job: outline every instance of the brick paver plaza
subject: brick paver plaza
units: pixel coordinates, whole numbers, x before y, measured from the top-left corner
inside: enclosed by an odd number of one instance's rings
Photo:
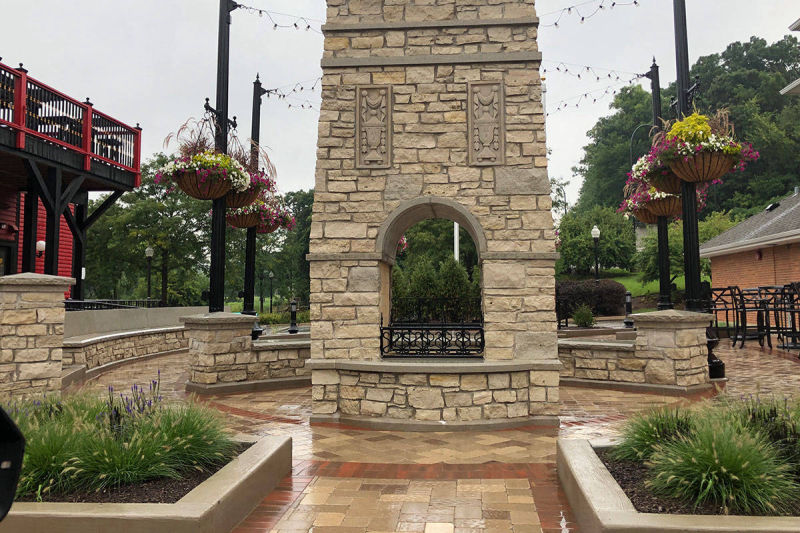
[[[556,437],[613,437],[627,416],[652,407],[688,402],[676,397],[598,389],[561,386],[561,424],[559,428],[528,427],[509,430],[459,432],[405,432],[364,430],[333,424],[310,425],[311,401],[310,386],[280,391],[217,396],[202,400],[228,416],[232,430],[260,435],[287,435],[293,437],[293,473],[235,530],[239,533],[263,531],[289,532],[304,531],[339,533],[374,531],[465,532],[501,531],[526,532],[570,532],[578,530],[557,480],[555,468]],[[743,350],[724,347],[716,351],[727,364],[727,394],[734,396],[757,394],[793,395],[800,385],[797,356],[774,350],[762,350],[752,344]],[[168,398],[187,402],[185,355],[174,355],[131,364],[107,373],[84,386],[91,390],[105,390],[109,384],[119,389],[154,376],[161,369],[162,390]]]

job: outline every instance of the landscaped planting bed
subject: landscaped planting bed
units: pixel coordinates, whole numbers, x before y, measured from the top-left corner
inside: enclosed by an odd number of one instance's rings
[[[156,379],[145,387],[134,385],[128,393],[117,393],[110,387],[106,399],[82,394],[59,399],[54,397],[18,403],[5,407],[26,438],[25,456],[16,501],[174,503],[217,471],[248,446],[234,442],[216,411],[195,403],[166,404],[159,393],[159,383]]]
[[[743,400],[704,403],[689,410],[683,408],[656,411],[636,417],[627,422],[620,445],[599,451],[598,455],[638,511],[647,513],[700,514],[721,514],[763,516],[800,516],[800,404],[785,400],[752,398]]]

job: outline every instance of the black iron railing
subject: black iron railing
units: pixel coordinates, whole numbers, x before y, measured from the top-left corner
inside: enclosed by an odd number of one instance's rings
[[[151,300],[65,300],[65,311],[72,311],[101,310],[122,309],[149,308],[156,308],[162,306],[159,300],[149,299]]]
[[[395,298],[392,302],[392,308],[389,325],[381,328],[381,355],[388,357],[477,357],[483,354],[485,346],[483,320],[480,299],[472,298]]]

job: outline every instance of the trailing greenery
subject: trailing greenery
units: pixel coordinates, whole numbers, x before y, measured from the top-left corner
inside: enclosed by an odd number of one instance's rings
[[[583,304],[573,311],[572,319],[575,324],[580,327],[588,328],[593,326],[596,321],[591,308],[587,304]]]
[[[73,395],[64,399],[50,398],[15,403],[4,407],[26,436],[26,446],[17,497],[34,497],[46,494],[66,494],[77,491],[98,490],[160,478],[181,478],[191,471],[207,471],[229,461],[235,450],[235,444],[225,430],[222,419],[213,411],[198,404],[166,405],[160,396],[158,381],[154,381],[146,388],[133,386],[129,394],[116,394],[111,387],[106,399],[83,395]]]
[[[694,423],[694,418],[690,412],[678,409],[662,409],[635,416],[628,421],[623,429],[623,441],[612,450],[611,454],[614,458],[624,460],[648,460],[656,447],[661,444],[672,441],[681,436],[688,434]]]
[[[697,506],[711,506],[727,514],[770,515],[797,514],[800,510],[800,460],[800,404],[784,400],[751,398],[744,400],[727,400],[705,405],[704,409],[687,410],[683,408],[658,410],[631,418],[624,427],[622,442],[610,452],[616,460],[643,461],[647,468],[646,485],[658,496],[676,499]]]

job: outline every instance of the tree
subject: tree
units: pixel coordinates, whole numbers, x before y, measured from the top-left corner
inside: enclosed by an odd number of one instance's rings
[[[577,167],[573,168],[574,174],[583,178],[579,199],[577,205],[579,209],[586,209],[596,206],[617,207],[623,199],[623,189],[631,163],[631,136],[638,125],[651,123],[652,111],[650,95],[638,85],[623,88],[615,97],[611,105],[614,113],[606,117],[602,117],[587,134],[591,141],[584,149],[584,156]],[[633,155],[636,159],[650,148],[646,128],[642,128],[634,139]]]
[[[650,231],[645,238],[643,249],[636,254],[636,263],[641,274],[641,281],[646,282],[659,279],[658,256],[658,240],[656,231]],[[698,223],[698,235],[701,244],[713,238],[736,225],[741,219],[724,212],[714,212]],[[676,220],[669,225],[669,255],[671,282],[684,273],[682,221]],[[701,258],[701,270],[704,275],[710,276],[710,260]]]
[[[314,191],[312,189],[307,191],[299,191],[286,193],[283,198],[285,204],[294,216],[296,225],[291,231],[279,230],[273,236],[274,240],[259,264],[268,266],[275,274],[276,293],[287,299],[293,296],[304,302],[308,302],[310,291],[310,265],[306,258],[309,251],[309,244]]]
[[[691,76],[699,76],[701,85],[694,104],[700,112],[713,113],[719,109],[727,109],[739,139],[751,143],[761,154],[761,159],[748,167],[744,173],[728,174],[723,183],[710,189],[707,212],[729,211],[739,216],[746,210],[765,205],[772,199],[783,195],[795,185],[797,170],[796,154],[800,151],[800,99],[781,96],[778,91],[800,75],[800,47],[795,37],[787,36],[769,46],[764,39],[753,37],[747,42],[733,42],[723,52],[699,58],[691,69]],[[584,179],[578,204],[583,209],[596,205],[616,207],[622,199],[622,190],[630,164],[630,138],[635,126],[651,122],[650,94],[637,85],[620,91],[612,103],[613,114],[600,119],[589,132],[590,143],[584,147],[584,157],[574,171]],[[646,133],[639,131],[634,141],[633,156],[638,157],[648,149]],[[665,118],[675,118],[667,99],[676,92],[674,83],[662,92]]]
[[[635,248],[635,241],[632,223],[612,208],[595,206],[589,209],[572,208],[561,220],[558,229],[561,242],[560,249],[559,271],[572,271],[582,274],[588,274],[594,268],[594,243],[591,233],[592,226],[597,225],[601,232],[598,247],[599,264],[604,268],[616,267],[628,270],[632,265]]]

